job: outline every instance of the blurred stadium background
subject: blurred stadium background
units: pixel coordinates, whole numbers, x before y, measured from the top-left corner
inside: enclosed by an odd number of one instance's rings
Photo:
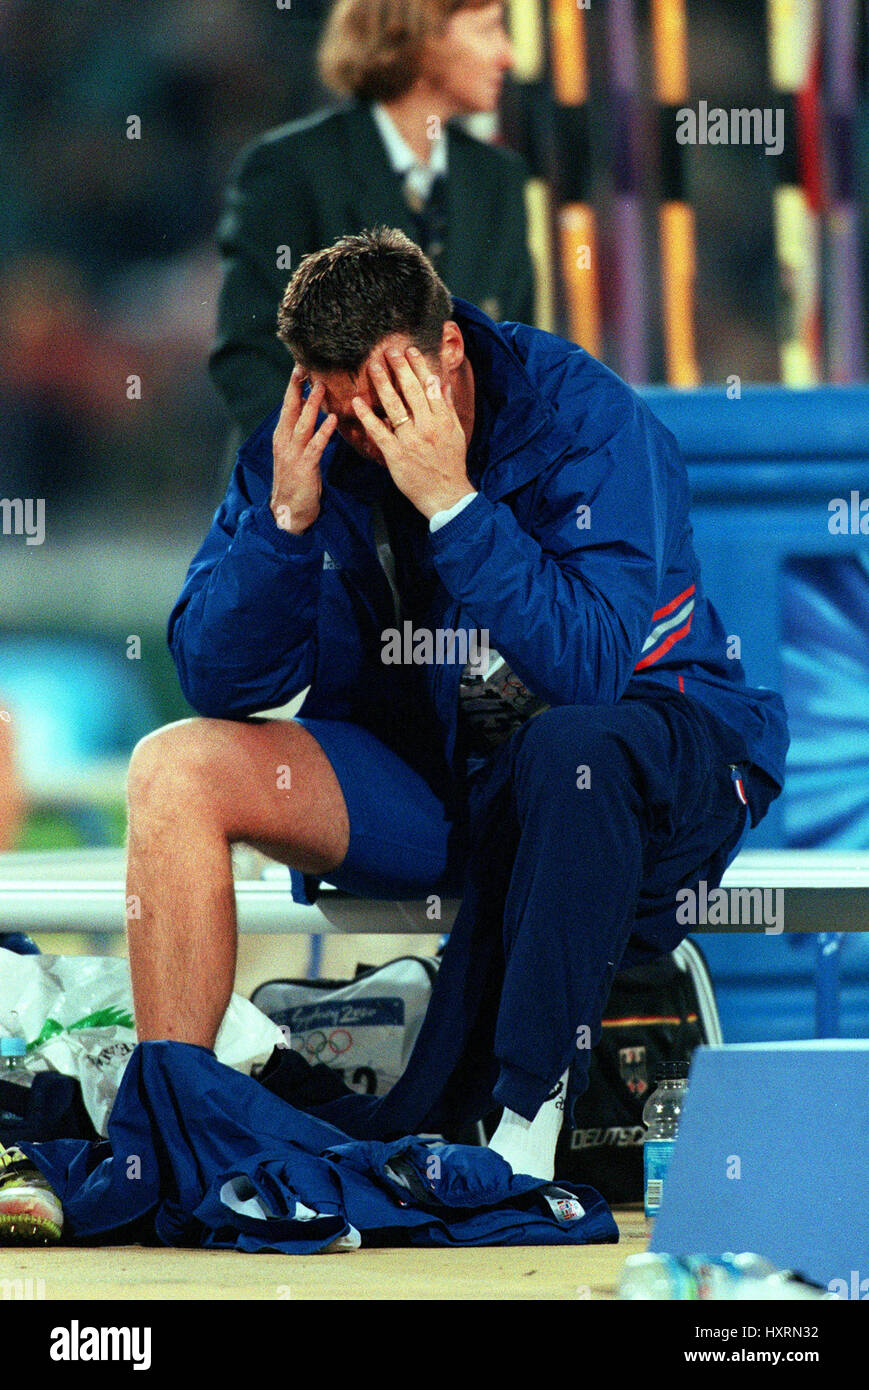
[[[221,271],[213,234],[230,165],[245,142],[330,100],[315,77],[314,54],[327,0],[145,0],[109,8],[95,0],[63,0],[58,6],[0,0],[0,161],[5,172],[0,215],[0,490],[5,498],[45,498],[46,545],[4,535],[0,549],[0,701],[18,735],[17,754],[31,802],[17,848],[124,843],[124,770],[132,746],[148,729],[188,714],[165,643],[165,620],[223,491],[231,465],[229,420],[206,372]],[[869,484],[869,405],[860,382],[862,293],[851,301],[857,348],[847,367],[824,338],[817,379],[857,383],[838,406],[823,405],[821,435],[813,439],[814,405],[792,419],[788,445],[778,449],[775,402],[756,430],[771,440],[689,457],[698,505],[698,547],[712,598],[742,635],[749,680],[782,688],[792,714],[794,793],[782,798],[757,844],[864,848],[869,844],[868,585],[865,541],[829,538],[826,499]],[[673,407],[654,386],[676,380],[668,357],[659,269],[658,211],[674,180],[660,136],[661,74],[655,70],[650,0],[631,6],[639,63],[637,104],[614,100],[612,5],[594,0],[581,17],[588,67],[559,59],[557,34],[565,6],[514,0],[511,17],[521,61],[506,91],[498,126],[478,129],[523,153],[534,177],[532,227],[538,271],[538,325],[575,337],[577,322],[591,324],[597,354],[632,380],[648,382],[664,416]],[[755,145],[683,150],[677,180],[693,211],[696,259],[691,320],[697,382],[720,398],[735,375],[748,400],[753,384],[781,382],[781,277],[776,255],[775,162]],[[759,0],[688,0],[687,57],[691,101],[730,107],[776,106],[765,7]],[[858,271],[866,266],[865,198],[869,137],[866,115],[863,5],[843,3],[855,40],[857,98],[834,132],[832,163],[847,161],[860,217]],[[590,321],[569,271],[570,225],[563,208],[594,209],[597,301]],[[781,1025],[783,1037],[809,1030],[812,961],[795,943],[759,941],[750,948],[779,954],[801,1001]],[[623,293],[633,282],[641,287],[645,338],[639,370],[626,345]],[[626,282],[623,200],[633,197],[642,235]],[[865,1031],[869,1018],[861,988],[842,1027]],[[387,958],[402,944],[394,937],[365,952],[368,959]],[[742,939],[721,941],[723,979]],[[832,316],[836,287],[825,280],[817,291]],[[141,117],[142,139],[127,139],[129,116]],[[83,944],[54,937],[46,949],[80,949]],[[282,945],[282,975],[300,942]],[[755,576],[770,604],[759,617]],[[141,378],[141,398],[127,395],[131,376]],[[691,439],[703,437],[703,421],[687,427]],[[257,958],[250,984],[268,968]]]

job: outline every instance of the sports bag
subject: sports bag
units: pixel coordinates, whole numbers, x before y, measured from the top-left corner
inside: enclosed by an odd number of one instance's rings
[[[77,1078],[54,1072],[41,1072],[34,1076],[29,1087],[0,1079],[0,1144],[7,1147],[19,1141],[44,1142],[57,1139],[84,1139],[96,1141],[99,1137],[83,1101],[80,1083]]]
[[[381,1096],[387,1093],[405,1070],[427,1009],[439,961],[406,955],[379,967],[358,966],[354,981],[274,979],[257,987],[250,1000],[285,1032],[288,1044],[312,1064],[323,1063],[339,1075],[348,1087],[364,1094]]]

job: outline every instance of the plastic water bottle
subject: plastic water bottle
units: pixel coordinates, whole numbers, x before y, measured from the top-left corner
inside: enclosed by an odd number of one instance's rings
[[[672,1155],[687,1087],[688,1062],[667,1062],[660,1066],[656,1075],[657,1085],[644,1106],[642,1118],[647,1130],[643,1146],[644,1176],[644,1210],[647,1218],[655,1217],[660,1209],[666,1172]]]
[[[734,1253],[727,1252],[719,1256],[701,1254],[676,1257],[669,1254],[649,1252],[628,1256],[618,1285],[618,1297],[623,1300],[669,1301],[808,1300],[828,1297],[826,1290],[805,1281],[791,1271],[778,1270],[770,1261],[752,1252]]]
[[[638,1253],[628,1257],[623,1268],[618,1287],[618,1298],[622,1300],[669,1301],[682,1301],[697,1298],[696,1287],[687,1268],[676,1258],[667,1254]]]
[[[619,1297],[623,1299],[666,1300],[710,1300],[733,1297],[728,1288],[745,1278],[753,1283],[776,1273],[776,1267],[762,1257],[749,1253],[735,1255],[728,1252],[720,1256],[692,1255],[677,1257],[667,1253],[648,1252],[627,1257],[619,1285]]]
[[[0,1038],[0,1073],[8,1080],[16,1079],[16,1074],[22,1074],[25,1070],[24,1065],[27,1049],[26,1040],[20,1029],[17,1012],[13,1012],[13,1032]]]

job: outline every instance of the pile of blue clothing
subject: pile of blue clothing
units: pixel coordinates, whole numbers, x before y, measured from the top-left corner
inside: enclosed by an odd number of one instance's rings
[[[127,1065],[110,1119],[108,1139],[94,1142],[73,1139],[21,1144],[58,1193],[65,1213],[64,1241],[81,1244],[136,1243],[305,1254],[325,1251],[344,1238],[344,1245],[441,1246],[577,1244],[618,1241],[617,1228],[606,1202],[593,1188],[571,1184],[550,1185],[528,1176],[515,1176],[502,1158],[488,1149],[411,1137],[389,1140],[354,1140],[331,1124],[298,1108],[254,1080],[218,1062],[211,1051],[190,1044],[160,1041],[139,1044]]]

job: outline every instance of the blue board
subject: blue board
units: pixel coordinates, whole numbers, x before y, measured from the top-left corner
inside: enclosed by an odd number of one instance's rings
[[[649,1249],[674,1254],[752,1251],[824,1285],[837,1278],[852,1288],[869,1274],[869,1041],[824,1040],[775,1044],[747,1044],[700,1049],[694,1054],[683,1117]]]

